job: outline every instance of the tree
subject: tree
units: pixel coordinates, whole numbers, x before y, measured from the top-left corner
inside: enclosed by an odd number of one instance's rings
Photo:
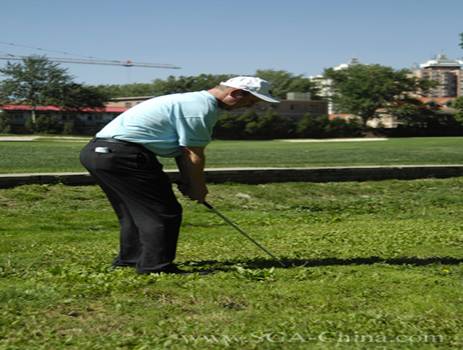
[[[325,137],[325,129],[329,123],[329,119],[326,115],[320,116],[314,116],[307,113],[298,121],[296,129],[297,135],[301,137],[312,138],[318,138]]]
[[[257,70],[255,75],[271,83],[272,94],[276,97],[281,99],[285,99],[288,92],[306,92],[311,93],[313,99],[318,98],[318,88],[309,78],[305,78],[301,75],[295,75],[286,71],[282,70]]]
[[[116,85],[99,85],[95,87],[99,90],[112,97],[143,96],[158,96],[175,93],[188,92],[192,91],[207,90],[223,81],[227,80],[233,76],[226,74],[219,75],[205,74],[201,74],[197,76],[170,76],[166,79],[157,79],[150,83],[140,83]]]
[[[350,121],[340,118],[335,118],[330,120],[325,128],[325,133],[326,137],[357,137],[362,135],[363,130],[362,126],[358,122],[354,120]]]
[[[66,70],[59,68],[57,64],[49,61],[43,57],[30,57],[23,59],[22,63],[11,63],[8,61],[5,68],[0,69],[0,73],[7,77],[0,84],[0,99],[2,103],[28,103],[33,107],[32,112],[32,117],[34,123],[35,121],[35,107],[41,105],[56,103],[53,91],[55,91],[71,81],[71,77],[66,72]]]
[[[8,114],[2,111],[0,111],[0,133],[7,133],[11,132],[10,117]]]
[[[29,126],[32,130],[33,131],[39,133],[46,133],[57,134],[61,132],[62,130],[62,126],[59,121],[59,120],[56,116],[46,115],[38,115],[35,124]]]
[[[456,121],[461,125],[463,125],[463,96],[460,96],[453,101],[452,106],[456,111],[455,115],[454,116]]]
[[[460,33],[460,46],[463,50],[463,33]]]
[[[363,128],[356,121],[349,121],[339,118],[329,119],[327,115],[313,116],[309,114],[306,114],[298,121],[296,130],[299,137],[319,138],[334,137],[354,137],[362,135]]]
[[[165,80],[158,79],[153,82],[153,89],[156,95],[162,95],[174,93],[180,93],[193,91],[206,90],[211,88],[217,85],[221,82],[227,80],[233,76],[225,74],[219,75],[205,74],[201,74],[197,76],[182,76],[178,77],[170,76]]]
[[[79,109],[83,107],[101,107],[108,96],[93,88],[87,87],[73,82],[73,78],[68,74],[66,69],[60,68],[59,64],[49,61],[46,57],[38,56],[31,56],[22,60],[22,63],[12,63],[8,62],[5,68],[0,69],[0,73],[6,77],[0,83],[0,103],[23,103],[32,105],[32,123],[35,123],[35,107],[42,105],[55,105],[69,109]]]
[[[98,85],[93,87],[99,92],[102,93],[110,98],[122,97],[137,96],[155,96],[155,91],[153,83],[133,83],[131,84],[124,84],[120,85],[116,84],[104,85]]]
[[[396,105],[389,109],[389,113],[391,113],[400,122],[401,126],[411,128],[419,128],[424,129],[429,127],[429,125],[435,117],[435,112],[432,105],[423,103],[417,99],[409,98],[401,103],[397,103]]]
[[[324,76],[332,81],[332,99],[338,111],[352,114],[360,117],[365,126],[367,121],[374,117],[379,109],[384,108],[389,108],[399,101],[403,100],[410,93],[415,93],[421,90],[425,91],[433,86],[433,82],[426,80],[421,80],[409,76],[409,71],[404,69],[396,71],[392,68],[379,65],[367,65],[357,64],[341,70],[325,69]]]
[[[253,138],[260,139],[266,139],[287,138],[293,136],[297,124],[292,120],[281,116],[269,107],[266,111],[259,115],[254,113],[245,126],[245,132]]]
[[[166,79],[157,79],[150,83],[143,83],[116,85],[99,85],[95,87],[99,90],[112,97],[143,96],[157,96],[169,94],[203,90],[206,90],[217,85],[221,82],[229,79],[237,75],[225,74],[216,75],[212,74],[201,74],[197,76],[170,76]],[[272,84],[272,93],[278,97],[284,99],[287,92],[309,92],[315,100],[318,98],[318,88],[310,79],[284,71],[266,70],[258,70],[255,75],[267,80]]]
[[[92,107],[96,108],[104,106],[104,102],[109,99],[108,95],[99,89],[95,87],[89,86],[85,86],[80,84],[74,83],[70,83],[62,86],[61,90],[56,90],[61,95],[56,96],[57,104],[62,107],[66,110],[72,110],[72,111],[87,107]]]
[[[240,137],[242,132],[245,127],[245,123],[237,120],[236,116],[227,111],[222,111],[219,116],[216,124],[214,128],[213,135],[214,138],[231,139],[235,139]]]

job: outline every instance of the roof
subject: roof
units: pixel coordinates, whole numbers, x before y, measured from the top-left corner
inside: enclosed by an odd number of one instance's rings
[[[457,98],[453,97],[420,97],[416,99],[425,104],[428,104],[433,103],[438,110],[446,110],[450,111],[455,110],[449,106],[451,106],[451,102],[455,100]]]
[[[434,102],[438,104],[443,105],[447,104],[447,103],[456,99],[455,97],[419,97],[416,99],[423,103]]]
[[[139,101],[146,100],[150,99],[156,96],[129,96],[127,97],[118,97],[112,98],[108,101],[136,101],[141,100]]]
[[[127,108],[119,107],[111,107],[108,106],[104,107],[97,108],[89,107],[85,107],[74,111],[82,112],[105,113],[121,113],[127,110]],[[15,105],[12,104],[8,105],[0,105],[0,109],[6,111],[30,111],[34,108],[30,105]],[[56,112],[65,111],[62,107],[50,105],[45,106],[36,106],[34,109],[37,111],[52,111]]]
[[[353,114],[343,113],[331,113],[333,114],[329,114],[328,117],[330,120],[338,118],[343,119],[348,119],[354,117],[354,115]]]
[[[444,68],[459,68],[463,65],[463,61],[457,60],[448,59],[446,55],[442,54],[439,54],[435,59],[427,61],[426,63],[420,65],[421,68],[439,67]]]

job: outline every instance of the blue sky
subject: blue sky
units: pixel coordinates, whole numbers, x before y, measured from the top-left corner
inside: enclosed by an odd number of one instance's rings
[[[128,0],[1,0],[0,42],[66,52],[103,59],[115,59],[159,63],[169,63],[181,66],[182,70],[111,67],[92,65],[64,65],[79,83],[106,84],[147,82],[170,75],[194,75],[205,73],[253,74],[256,69],[283,69],[295,74],[314,75],[322,73],[323,69],[343,63],[356,56],[364,63],[376,63],[397,68],[409,68],[415,63],[422,63],[440,53],[445,53],[451,58],[462,58],[463,50],[459,46],[459,33],[463,31],[463,0],[391,0],[387,1],[367,0],[246,0],[217,1],[207,0]],[[24,54],[43,53],[32,49],[0,44],[0,53]],[[79,57],[53,52],[46,52],[50,57]],[[2,67],[5,61],[0,61]]]

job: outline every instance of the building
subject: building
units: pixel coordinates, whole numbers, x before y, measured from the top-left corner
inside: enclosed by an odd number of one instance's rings
[[[454,60],[448,59],[446,55],[441,54],[436,56],[436,58],[428,61],[420,65],[419,68],[414,71],[414,75],[419,78],[432,80],[437,82],[438,86],[430,90],[424,97],[435,98],[453,98],[463,96],[463,73],[462,69],[463,61],[459,60]]]
[[[118,115],[126,110],[126,108],[120,107],[112,107],[108,106],[101,108],[85,108],[75,111],[66,110],[56,106],[36,106],[34,110],[37,117],[42,116],[50,116],[55,117],[59,124],[63,125],[68,122],[72,124],[76,133],[88,134],[92,134],[99,130]],[[12,131],[18,133],[25,132],[27,121],[32,118],[33,107],[29,105],[2,105],[0,110],[8,114]]]
[[[269,107],[267,103],[266,108],[274,108],[275,112],[281,116],[294,119],[298,119],[306,115],[317,116],[328,115],[328,102],[325,100],[311,100],[311,97],[309,93],[301,93],[289,92],[286,99],[277,104],[271,104]]]
[[[110,107],[123,108],[128,109],[144,101],[154,97],[155,96],[136,96],[134,97],[125,97],[111,98],[106,104],[106,106]]]

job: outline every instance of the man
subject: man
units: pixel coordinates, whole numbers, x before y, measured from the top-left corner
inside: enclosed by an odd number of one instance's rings
[[[171,184],[156,156],[175,157],[182,179],[182,184],[179,188],[182,194],[200,203],[204,202],[208,192],[204,176],[205,157],[204,148],[211,140],[212,129],[217,119],[217,112],[219,108],[228,110],[251,106],[262,100],[273,103],[279,102],[270,95],[268,82],[256,77],[245,77],[241,76],[230,79],[207,91],[194,92],[156,97],[139,104],[126,111],[105,126],[81,152],[80,161],[88,170],[105,193],[116,213],[120,223],[120,253],[113,262],[113,266],[136,266],[137,271],[142,274],[163,272],[168,273],[178,273],[182,272],[173,263],[175,255],[182,213],[182,209],[173,192]]]

